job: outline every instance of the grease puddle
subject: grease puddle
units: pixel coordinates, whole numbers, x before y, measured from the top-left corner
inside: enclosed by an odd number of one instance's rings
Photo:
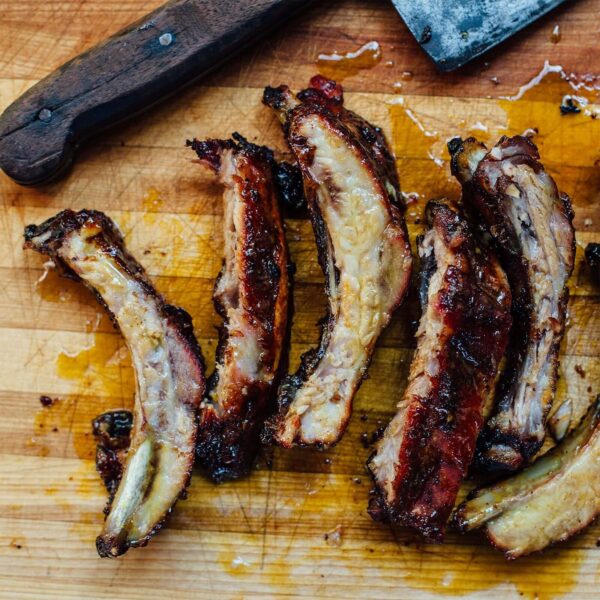
[[[413,549],[402,548],[402,562],[420,561],[422,566],[417,570],[408,570],[404,581],[415,589],[433,591],[450,596],[461,596],[479,591],[493,590],[499,595],[502,588],[513,587],[520,596],[530,600],[552,600],[570,593],[577,584],[580,570],[585,557],[584,552],[578,549],[561,547],[549,549],[544,554],[521,558],[517,561],[509,562],[500,553],[488,546],[481,545],[470,549],[470,553],[460,552],[461,559],[457,560],[448,556],[448,551],[439,546],[420,547]],[[416,553],[422,554],[420,559]]]
[[[560,188],[569,193],[577,207],[576,227],[581,227],[591,210],[585,210],[600,199],[600,175],[595,167],[600,159],[600,125],[598,97],[600,90],[600,78],[591,74],[568,74],[559,66],[546,63],[540,72],[511,96],[493,99],[479,99],[436,97],[393,97],[388,106],[392,127],[392,140],[405,195],[418,201],[407,212],[408,222],[420,222],[422,209],[429,198],[460,194],[459,187],[449,173],[447,141],[456,136],[465,137],[474,136],[490,146],[503,135],[525,134],[532,136],[540,151],[542,160],[548,171],[556,178]],[[563,114],[561,110],[571,100],[576,110]]]
[[[370,69],[376,66],[382,60],[382,52],[380,44],[376,41],[369,41],[356,50],[342,54],[335,52],[328,54],[321,54],[317,57],[316,64],[319,72],[326,77],[339,81],[356,74],[360,71],[366,69]]]
[[[64,456],[68,454],[65,444],[74,449],[76,456],[82,459],[93,459],[95,452],[95,442],[92,435],[91,420],[98,414],[122,404],[122,398],[133,398],[135,386],[129,353],[121,336],[113,332],[108,315],[103,311],[97,311],[84,322],[85,340],[82,345],[80,334],[72,347],[64,347],[56,358],[56,374],[62,379],[73,382],[73,388],[66,396],[48,393],[53,402],[41,407],[34,417],[34,433],[29,445],[37,449],[39,456],[58,455]],[[73,312],[77,313],[77,305],[97,307],[97,303],[90,292],[78,282],[58,276],[55,272],[41,278],[35,288],[43,300],[72,307]]]

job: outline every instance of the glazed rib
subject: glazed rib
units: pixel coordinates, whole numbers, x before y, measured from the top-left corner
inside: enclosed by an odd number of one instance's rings
[[[506,347],[511,321],[510,313],[511,295],[505,275],[494,256],[485,248],[478,245],[462,212],[454,202],[439,200],[428,203],[426,213],[429,230],[419,241],[419,254],[421,261],[421,295],[422,315],[417,335],[417,350],[411,366],[408,384],[396,415],[387,428],[368,464],[376,485],[376,493],[371,499],[369,511],[374,519],[395,521],[415,528],[436,541],[442,539],[446,522],[454,506],[459,487],[474,454],[477,437],[483,424],[483,407],[493,390],[499,364]]]
[[[471,137],[467,141],[453,140],[449,145],[452,156],[452,171],[463,184],[464,196],[475,213],[480,215],[494,241],[511,286],[513,299],[513,327],[506,369],[499,384],[496,411],[486,425],[478,443],[477,462],[481,470],[502,472],[518,469],[536,454],[544,441],[546,419],[552,405],[556,386],[559,347],[564,331],[568,294],[567,281],[573,269],[575,249],[574,242],[573,215],[569,198],[558,191],[553,180],[540,163],[537,148],[528,138],[518,136],[511,138],[503,137],[491,151]]]
[[[25,246],[47,255],[67,274],[80,280],[95,293],[121,331],[131,352],[136,380],[136,389],[133,430],[122,477],[97,543],[98,554],[104,557],[114,557],[126,552],[129,547],[145,545],[160,528],[178,498],[184,493],[189,481],[193,464],[197,427],[197,412],[204,389],[203,364],[189,315],[181,309],[168,305],[155,290],[141,267],[125,249],[122,237],[115,224],[104,214],[94,211],[75,212],[66,210],[38,226],[30,225],[25,230]]]
[[[584,528],[594,520],[600,511],[600,396],[591,408],[581,425],[559,445],[518,474],[491,487],[475,490],[457,510],[454,516],[455,525],[464,532],[483,526],[492,544],[512,559],[543,549],[549,545],[567,539]]]
[[[274,399],[287,330],[288,312],[288,253],[278,203],[278,181],[277,166],[269,149],[249,143],[237,133],[234,140],[214,140],[189,142],[203,164],[215,172],[224,187],[224,223],[225,255],[224,264],[214,290],[215,305],[224,322],[217,351],[217,368],[208,381],[207,392],[202,404],[197,450],[199,460],[213,480],[218,481],[235,478],[248,473],[260,445],[260,432],[267,415],[273,412]]]
[[[319,262],[325,274],[329,313],[322,326],[320,345],[303,356],[299,370],[284,380],[278,394],[278,413],[268,422],[265,437],[285,447],[296,445],[328,446],[337,442],[343,434],[350,416],[353,398],[366,372],[377,338],[406,294],[410,277],[412,261],[394,161],[380,130],[344,108],[341,87],[317,75],[311,82],[311,87],[294,96],[286,86],[265,89],[264,102],[275,110],[283,123],[287,140],[301,168],[307,202],[319,252]]]

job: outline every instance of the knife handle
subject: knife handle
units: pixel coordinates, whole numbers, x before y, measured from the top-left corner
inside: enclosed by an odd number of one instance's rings
[[[0,168],[21,185],[37,185],[58,177],[71,166],[77,146],[87,138],[146,109],[214,68],[260,33],[291,15],[295,9],[307,4],[306,0],[172,0],[150,14],[67,63],[36,84],[8,107],[0,117]]]

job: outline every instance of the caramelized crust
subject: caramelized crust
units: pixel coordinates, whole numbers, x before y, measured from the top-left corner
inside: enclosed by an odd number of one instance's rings
[[[539,451],[544,441],[546,419],[552,405],[556,386],[559,347],[564,331],[568,294],[567,281],[573,269],[575,251],[572,209],[568,197],[558,191],[553,180],[540,163],[537,148],[528,138],[517,136],[512,138],[503,137],[491,151],[474,139],[452,141],[449,145],[452,156],[452,170],[463,185],[465,198],[476,215],[480,215],[494,242],[511,286],[513,298],[513,327],[506,369],[499,383],[496,411],[486,425],[478,444],[477,463],[482,470],[503,472],[518,469]]]
[[[511,321],[510,313],[511,297],[505,275],[494,256],[478,244],[457,204],[444,200],[429,202],[426,211],[429,229],[419,242],[419,254],[421,261],[421,293],[422,315],[417,335],[417,349],[411,366],[407,390],[398,405],[398,412],[387,428],[368,464],[376,485],[376,492],[370,501],[369,512],[374,519],[395,521],[413,527],[432,539],[441,540],[461,482],[473,457],[476,441],[483,423],[483,407],[493,390],[499,364],[506,347]]]
[[[198,409],[204,389],[203,364],[189,315],[181,309],[168,305],[155,290],[141,267],[125,249],[122,237],[114,223],[104,214],[94,211],[75,212],[66,210],[38,226],[30,225],[25,229],[25,246],[47,255],[68,275],[80,280],[95,293],[121,331],[131,352],[137,386],[131,442],[126,456],[122,478],[115,461],[108,465],[106,475],[120,480],[101,534],[97,539],[97,550],[101,557],[114,557],[124,553],[130,546],[144,546],[160,528],[178,498],[184,493],[189,481],[194,460]],[[119,460],[115,454],[107,460]]]
[[[130,437],[133,421],[133,414],[127,410],[116,410],[101,414],[92,421],[92,430],[97,443],[96,454],[96,468],[109,494],[109,507],[122,477],[123,469],[130,444]]]
[[[297,198],[299,194],[293,190],[295,173],[289,164],[286,169],[278,169],[270,149],[249,143],[237,133],[231,141],[214,140],[189,142],[203,164],[215,172],[224,187],[224,223],[225,257],[223,267],[215,286],[214,300],[217,310],[224,320],[217,351],[217,368],[208,381],[206,396],[202,404],[197,450],[198,459],[214,481],[237,478],[249,472],[260,444],[260,432],[266,415],[273,412],[273,403],[287,332],[288,310],[288,253],[278,203],[279,190],[285,190],[286,197]]]
[[[325,275],[329,309],[322,326],[320,346],[303,355],[300,370],[285,379],[279,390],[277,414],[267,422],[265,438],[286,447],[297,445],[331,446],[340,439],[348,423],[354,396],[366,372],[376,340],[405,296],[410,278],[412,260],[400,198],[394,160],[380,130],[344,108],[341,86],[318,76],[311,80],[311,86],[294,96],[286,86],[265,89],[264,102],[275,110],[282,121],[287,140],[302,171],[306,198],[317,243],[320,263]]]

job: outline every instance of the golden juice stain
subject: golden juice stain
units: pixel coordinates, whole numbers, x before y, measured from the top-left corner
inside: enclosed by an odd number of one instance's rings
[[[444,131],[440,129],[437,115],[423,106],[412,107],[405,97],[397,97],[389,106],[389,112],[392,128],[392,146],[397,162],[403,196],[407,205],[406,217],[409,224],[419,224],[422,219],[422,212],[427,201],[431,198],[456,195],[458,186],[449,173],[444,157],[446,136]],[[428,113],[424,119],[425,109]]]
[[[582,76],[570,75],[571,84],[581,87],[575,90],[556,67],[546,64],[541,72],[512,96],[504,98],[484,99],[396,96],[389,103],[393,147],[396,157],[403,191],[418,198],[416,204],[407,213],[409,223],[420,218],[420,212],[427,199],[446,195],[456,196],[461,192],[449,172],[447,142],[451,138],[473,136],[491,146],[503,135],[531,134],[547,170],[557,181],[559,187],[570,195],[576,208],[576,226],[581,227],[593,213],[593,208],[600,199],[600,171],[597,167],[600,156],[600,120],[598,116],[598,78],[589,74]],[[560,107],[569,102],[569,97],[573,98],[575,109],[581,112],[562,113]]]
[[[143,199],[143,208],[148,211],[157,211],[162,205],[164,201],[161,195],[161,193],[157,188],[152,186],[148,190],[146,194]]]
[[[78,352],[72,354],[63,352],[58,355],[56,365],[57,374],[62,378],[75,382],[75,392],[67,397],[53,398],[52,404],[40,408],[34,417],[33,436],[27,445],[37,449],[39,456],[67,456],[66,445],[73,449],[77,457],[83,459],[93,459],[95,455],[95,442],[92,431],[91,422],[94,417],[121,404],[120,398],[132,398],[134,393],[134,380],[127,350],[117,334],[102,334],[98,332],[91,334],[91,344]],[[95,398],[94,392],[103,395]]]
[[[36,449],[39,456],[68,456],[67,448],[74,451],[76,456],[83,459],[92,459],[95,455],[95,443],[92,432],[91,421],[97,415],[123,404],[121,398],[125,398],[125,404],[130,404],[134,394],[135,384],[128,351],[122,338],[114,329],[106,312],[99,309],[96,299],[81,283],[59,276],[52,271],[36,285],[37,292],[47,302],[73,305],[73,311],[96,309],[83,324],[88,339],[83,347],[63,350],[56,358],[56,372],[59,377],[73,382],[73,389],[68,393],[58,397],[49,391],[48,395],[52,401],[46,406],[41,406],[34,417],[33,436],[27,445]]]
[[[135,391],[135,382],[129,354],[124,342],[119,335],[96,332],[92,334],[90,345],[73,354],[63,352],[59,354],[56,365],[58,376],[75,382],[79,393],[76,397],[78,403],[71,430],[73,446],[78,458],[91,459],[95,457],[95,442],[92,432],[91,420],[107,410],[123,407],[130,408]]]
[[[57,303],[85,303],[93,298],[91,292],[84,287],[77,281],[64,277],[59,276],[56,272],[49,271],[35,285],[36,290],[42,299],[48,302]]]
[[[361,70],[374,68],[381,61],[382,55],[380,44],[376,41],[369,41],[356,50],[342,54],[335,52],[331,54],[320,54],[316,60],[316,64],[320,73],[326,77],[339,81],[356,74]]]
[[[257,577],[261,584],[274,587],[285,587],[295,582],[290,576],[290,569],[285,556],[274,560],[268,559],[262,563],[260,556],[256,554],[256,548],[261,546],[260,540],[255,540],[252,545],[254,550],[253,554],[245,553],[243,547],[231,550],[227,549],[218,553],[216,561],[224,572],[234,577],[247,580],[252,577]]]
[[[238,577],[246,576],[254,571],[257,567],[248,558],[243,556],[243,551],[227,550],[219,553],[217,560],[225,573]]]
[[[509,135],[521,133],[529,129],[535,129],[533,140],[537,145],[545,168],[555,178],[560,189],[570,195],[576,211],[576,228],[582,228],[587,218],[596,212],[595,207],[600,199],[600,175],[596,164],[600,157],[600,119],[593,117],[597,99],[596,93],[583,90],[577,92],[557,73],[550,72],[536,85],[525,91],[519,100],[503,99],[498,100],[498,105],[506,112],[508,125],[506,131],[497,132]],[[569,96],[579,96],[586,99],[589,103],[587,107],[579,106],[580,112],[563,114],[560,108],[567,101]]]
[[[74,353],[61,352],[57,359],[57,373],[60,377],[78,382],[78,388],[90,395],[97,393],[115,398],[126,398],[132,395],[134,390],[134,378],[128,351],[124,342],[117,333],[113,334],[96,332],[91,335],[89,345]]]
[[[572,592],[578,584],[578,577],[585,555],[582,550],[563,546],[549,549],[542,554],[525,557],[512,561],[507,561],[501,553],[486,545],[448,550],[442,546],[429,545],[412,548],[403,547],[399,558],[406,567],[406,583],[416,589],[436,592],[450,596],[461,596],[478,591],[491,590],[498,590],[502,587],[515,589],[519,596],[530,600],[554,600]]]

